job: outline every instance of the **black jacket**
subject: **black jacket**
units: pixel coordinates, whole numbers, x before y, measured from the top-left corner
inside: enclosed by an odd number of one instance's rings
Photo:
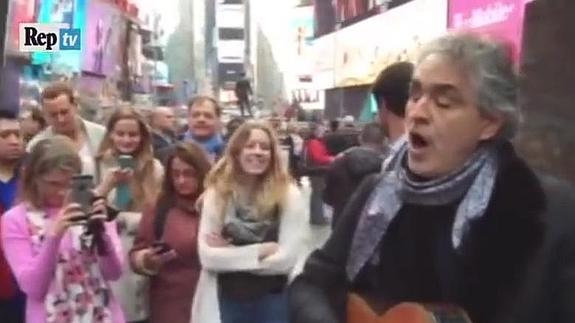
[[[347,202],[364,178],[370,174],[379,173],[385,156],[383,152],[377,151],[374,149],[358,146],[360,147],[353,147],[344,152],[344,155],[336,159],[330,166],[326,174],[326,187],[323,193],[323,201],[333,208],[333,213],[332,226],[335,226],[343,209]]]
[[[536,176],[508,145],[508,157],[502,163],[490,204],[484,216],[472,223],[462,242],[462,261],[468,264],[464,278],[467,290],[464,304],[456,304],[468,311],[474,323],[575,323],[575,234],[575,195],[571,188],[552,179]],[[343,211],[340,222],[323,248],[312,253],[306,264],[303,274],[298,277],[290,287],[289,296],[291,323],[329,323],[344,322],[347,292],[354,291],[354,282],[347,282],[345,268],[352,239],[359,215],[378,178],[375,174],[364,181]],[[362,271],[357,280],[366,279],[361,275],[374,275],[374,272]],[[449,280],[449,276],[444,273],[443,279]],[[396,219],[402,216],[403,208]]]
[[[171,141],[164,136],[161,135],[155,132],[152,132],[152,144],[155,158],[160,160],[163,157],[161,151],[171,146],[175,143],[175,139]]]
[[[325,134],[324,139],[327,148],[331,155],[337,155],[352,147],[359,146],[359,132],[354,129],[342,129],[334,132],[329,133]]]

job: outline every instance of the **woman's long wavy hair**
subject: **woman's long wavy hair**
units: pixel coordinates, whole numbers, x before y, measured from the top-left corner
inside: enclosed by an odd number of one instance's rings
[[[173,150],[167,158],[164,165],[166,170],[161,193],[158,198],[157,206],[160,208],[166,209],[174,205],[178,196],[172,176],[173,162],[176,157],[192,167],[195,171],[198,183],[198,188],[193,197],[188,198],[196,198],[204,192],[204,181],[212,165],[207,155],[200,145],[190,142],[176,144]]]
[[[212,169],[208,175],[205,184],[206,188],[214,188],[217,194],[222,216],[226,207],[233,196],[235,190],[242,190],[242,184],[238,180],[245,175],[240,165],[239,157],[253,130],[258,129],[266,133],[270,139],[271,146],[271,157],[270,164],[267,170],[259,179],[255,194],[256,197],[255,204],[259,215],[266,215],[273,214],[274,208],[278,207],[283,208],[288,189],[291,182],[291,178],[287,170],[282,164],[280,154],[280,148],[276,135],[269,125],[265,123],[254,121],[249,121],[240,126],[231,137],[223,156]]]
[[[134,203],[131,208],[136,211],[141,211],[144,206],[151,205],[155,202],[160,190],[159,186],[156,180],[158,174],[155,174],[151,132],[143,116],[134,109],[130,107],[121,107],[111,115],[106,127],[107,131],[98,151],[96,158],[97,165],[100,165],[102,161],[106,161],[118,158],[119,153],[114,146],[111,135],[117,123],[121,120],[134,120],[138,123],[141,137],[141,142],[139,148],[134,152],[133,157],[135,162],[134,175],[131,185]]]

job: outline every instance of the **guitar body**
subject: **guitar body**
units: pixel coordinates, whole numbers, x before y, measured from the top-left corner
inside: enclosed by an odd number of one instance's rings
[[[471,323],[467,315],[463,310],[453,306],[431,305],[423,305],[416,303],[402,303],[391,308],[382,315],[377,314],[368,303],[362,298],[354,293],[348,296],[347,313],[347,323]]]

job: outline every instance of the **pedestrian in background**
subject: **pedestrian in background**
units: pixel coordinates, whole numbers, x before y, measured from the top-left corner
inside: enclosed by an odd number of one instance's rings
[[[193,143],[181,143],[176,145],[166,164],[166,173],[161,194],[153,208],[148,208],[144,213],[134,244],[130,253],[130,263],[135,272],[150,277],[149,301],[150,307],[150,315],[148,323],[187,323],[196,321],[190,318],[193,297],[201,269],[197,246],[199,222],[200,217],[195,207],[196,200],[203,192],[203,182],[212,165],[202,148]]]
[[[21,174],[21,164],[24,153],[24,148],[23,139],[21,135],[21,127],[15,113],[8,110],[0,110],[0,216],[12,207],[15,201]],[[2,249],[2,244],[0,238],[0,316],[5,323],[20,323],[24,322],[24,310],[25,298],[17,285],[12,272],[5,259]]]
[[[359,145],[359,131],[355,127],[355,120],[353,116],[349,115],[339,120],[334,120],[329,122],[329,131],[326,132],[324,136],[324,141],[328,151],[331,155],[336,156],[348,149]]]
[[[268,125],[256,122],[247,122],[239,128],[231,139],[223,157],[214,167],[208,176],[198,239],[199,254],[203,268],[197,288],[192,315],[195,322],[226,323],[252,322],[257,323],[288,323],[286,287],[300,255],[305,247],[308,225],[308,217],[301,193],[280,161],[279,145],[273,131]]]
[[[31,110],[23,111],[25,112],[20,116],[22,136],[26,144],[39,133],[45,129],[47,125],[46,121],[42,113],[39,109],[34,107],[29,109]]]
[[[155,107],[150,114],[150,126],[152,130],[152,144],[155,157],[159,159],[161,156],[160,151],[175,144],[176,142],[176,128],[177,120],[172,107]]]
[[[159,193],[163,176],[163,168],[160,162],[153,157],[150,131],[143,118],[133,108],[123,107],[115,111],[111,116],[107,126],[107,131],[97,156],[97,171],[100,182],[97,188],[99,194],[107,198],[110,204],[120,211],[116,219],[123,248],[123,257],[127,260],[128,252],[132,246],[145,208],[153,205]],[[121,303],[128,322],[139,322],[148,319],[148,303],[146,298],[148,294],[148,282],[146,278],[136,274],[131,271],[126,260],[122,277],[118,282],[113,284],[113,288]]]
[[[61,82],[54,82],[43,89],[41,96],[42,111],[49,126],[29,141],[27,147],[29,152],[38,141],[49,138],[57,134],[69,137],[74,143],[74,145],[82,161],[82,174],[86,174],[95,175],[95,157],[106,131],[104,127],[100,125],[81,118],[79,114],[79,108],[73,88],[69,84]]]
[[[327,171],[325,178],[326,183],[323,195],[323,201],[333,209],[332,223],[332,227],[335,227],[340,214],[350,198],[353,194],[364,178],[371,174],[380,172],[382,164],[386,155],[385,137],[383,128],[377,122],[364,125],[359,139],[360,146],[350,148],[337,157]]]
[[[225,141],[227,144],[235,132],[245,121],[243,118],[237,117],[236,118],[232,118],[226,125]]]
[[[384,130],[387,138],[387,143],[390,151],[388,155],[393,155],[405,141],[401,139],[405,136],[405,113],[406,107],[409,97],[409,92],[414,66],[411,62],[398,62],[390,65],[381,71],[373,85],[372,89],[372,93],[377,103],[378,109],[378,119]]]
[[[242,118],[246,116],[246,112],[249,117],[253,117],[253,113],[252,113],[250,101],[250,97],[253,93],[250,83],[249,79],[247,79],[245,73],[241,73],[241,79],[237,81],[235,87],[234,91],[238,101],[238,105],[240,109],[241,114]]]
[[[305,143],[303,155],[301,159],[301,172],[303,176],[308,176],[310,181],[311,188],[310,211],[311,224],[316,225],[328,225],[330,222],[330,215],[326,212],[322,198],[325,187],[325,175],[329,166],[335,158],[328,150],[324,139],[324,135],[327,129],[322,124],[317,123],[312,126],[312,130],[310,135],[307,139]]]
[[[188,106],[188,129],[183,138],[184,141],[191,141],[201,145],[213,162],[220,157],[225,147],[225,143],[220,132],[220,126],[221,108],[216,100],[207,96],[198,96],[191,100]]]
[[[298,126],[293,122],[287,123],[286,135],[283,139],[282,144],[288,147],[288,166],[290,174],[296,181],[298,183],[300,183],[300,176],[298,167],[303,151],[304,141],[299,134]]]

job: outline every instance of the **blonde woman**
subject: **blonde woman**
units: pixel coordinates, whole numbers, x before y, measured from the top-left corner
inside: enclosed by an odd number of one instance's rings
[[[163,168],[160,162],[154,159],[151,142],[151,135],[143,117],[131,108],[125,107],[117,110],[112,114],[107,125],[107,131],[96,158],[100,184],[97,189],[99,194],[108,198],[109,203],[115,206],[120,212],[116,220],[124,251],[124,259],[128,259],[127,253],[131,248],[141,220],[144,208],[152,206],[157,198],[161,185],[163,174]],[[119,298],[128,322],[139,322],[148,319],[148,303],[146,298],[148,283],[147,278],[136,274],[131,271],[126,260],[123,276],[113,287],[115,292]]]
[[[207,177],[198,238],[199,255],[203,268],[195,295],[192,313],[193,322],[228,323],[287,323],[287,301],[285,293],[289,277],[293,272],[299,256],[303,251],[308,230],[308,212],[301,193],[281,164],[277,139],[269,126],[256,122],[246,122],[234,133],[222,158]]]

